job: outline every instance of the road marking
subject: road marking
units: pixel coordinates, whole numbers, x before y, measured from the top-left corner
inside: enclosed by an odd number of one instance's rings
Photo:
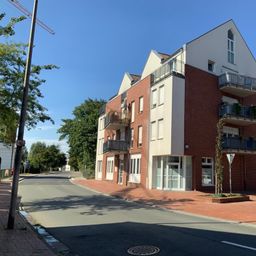
[[[238,247],[239,247],[246,249],[256,251],[256,248],[243,245],[230,242],[226,241],[220,241],[223,243],[231,245]]]

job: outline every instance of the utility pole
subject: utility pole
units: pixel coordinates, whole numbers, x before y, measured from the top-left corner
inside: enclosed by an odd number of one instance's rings
[[[28,97],[29,84],[31,67],[32,52],[33,50],[34,38],[36,19],[38,0],[34,0],[34,4],[31,23],[30,34],[27,59],[25,71],[24,84],[22,103],[19,122],[18,135],[16,143],[16,148],[14,164],[14,169],[12,187],[11,199],[10,204],[8,220],[7,229],[13,229],[14,227],[15,218],[17,202],[17,198],[19,178],[19,172],[21,164],[21,160],[23,148],[25,144],[24,137],[24,132],[26,117]]]

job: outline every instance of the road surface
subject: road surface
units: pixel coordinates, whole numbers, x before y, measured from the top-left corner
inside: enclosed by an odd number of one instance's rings
[[[256,228],[237,224],[172,212],[165,210],[157,209],[144,205],[102,195],[72,184],[68,178],[68,173],[58,173],[60,174],[41,175],[34,177],[27,177],[20,184],[19,193],[22,198],[22,204],[24,209],[31,214],[36,223],[45,227],[47,231],[67,246],[73,254],[91,256],[105,255],[114,256],[130,255],[126,251],[133,246],[147,245],[158,247],[161,251],[154,255],[161,256],[205,255],[212,256],[230,255],[234,256],[249,255],[256,255]]]

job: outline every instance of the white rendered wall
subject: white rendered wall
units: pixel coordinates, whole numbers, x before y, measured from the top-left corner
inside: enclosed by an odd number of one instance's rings
[[[10,169],[11,167],[11,162],[12,148],[11,146],[3,144],[4,143],[0,143],[0,150],[1,164],[0,169]]]
[[[100,119],[103,119],[102,123],[103,122],[104,122],[105,115],[103,115],[99,117],[98,122],[98,126],[97,141],[96,156],[95,173],[95,179],[102,179],[102,176],[99,176],[98,173],[98,161],[103,161],[103,153],[100,153],[99,146],[100,146],[99,144],[99,140],[102,139],[104,140],[104,132],[105,130],[100,127]]]
[[[130,88],[131,86],[132,79],[130,75],[128,74],[130,73],[125,73],[119,89],[118,95],[122,94],[124,92]]]
[[[202,70],[208,71],[208,60],[215,61],[215,72],[217,76],[225,72],[229,71],[234,72],[236,71],[242,75],[248,75],[246,76],[256,77],[256,64],[254,59],[246,45],[242,37],[233,22],[234,21],[229,21],[221,26],[209,32],[195,40],[191,42],[186,45],[186,64],[197,67]],[[231,29],[234,35],[235,45],[235,64],[228,63],[227,54],[227,34],[229,29]]]
[[[161,62],[161,58],[159,54],[155,51],[153,49],[150,53],[146,63],[143,70],[142,74],[141,79],[143,79],[149,75],[162,65]]]
[[[148,171],[148,175],[149,179],[148,183],[148,187],[152,189],[152,169],[153,171],[152,160],[153,156],[172,155],[176,156],[180,156],[184,155],[184,119],[185,97],[185,80],[174,76],[169,76],[169,77],[151,87],[158,90],[160,86],[164,85],[165,90],[164,97],[164,104],[152,109],[150,104],[150,111],[149,134],[149,148]],[[157,121],[163,118],[164,120],[164,134],[162,139],[151,140],[151,121]]]

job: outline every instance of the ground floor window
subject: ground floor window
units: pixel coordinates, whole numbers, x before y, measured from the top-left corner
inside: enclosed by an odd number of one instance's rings
[[[155,186],[157,189],[172,190],[185,190],[185,172],[183,166],[183,158],[178,156],[157,156],[153,157],[153,163],[155,182]]]
[[[133,154],[135,155],[131,155],[130,158],[129,175],[129,182],[136,183],[140,183],[141,164],[141,154]]]
[[[108,157],[107,159],[106,174],[106,179],[109,180],[113,180],[114,164],[114,157]]]
[[[210,186],[214,185],[214,173],[213,162],[213,158],[209,157],[202,157],[202,185],[205,186]]]

